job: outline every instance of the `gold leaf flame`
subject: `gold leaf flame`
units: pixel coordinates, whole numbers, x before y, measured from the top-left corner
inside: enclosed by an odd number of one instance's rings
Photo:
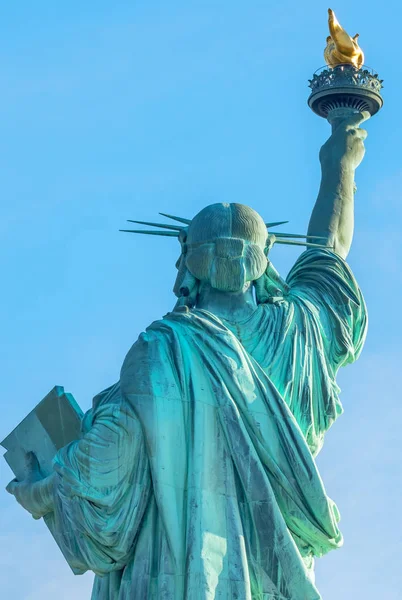
[[[337,19],[333,10],[328,10],[329,16],[328,21],[330,34],[327,38],[327,45],[324,51],[324,57],[327,64],[330,68],[342,64],[352,64],[359,69],[364,63],[364,54],[358,43],[359,33],[352,38],[343,28]]]

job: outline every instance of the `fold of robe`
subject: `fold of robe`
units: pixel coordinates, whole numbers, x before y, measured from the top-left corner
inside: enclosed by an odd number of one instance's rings
[[[96,571],[93,600],[214,600],[318,600],[320,596],[313,582],[312,559],[342,545],[337,507],[327,496],[312,455],[320,449],[325,432],[341,412],[335,376],[339,367],[357,358],[364,340],[366,324],[365,304],[347,263],[327,250],[309,250],[302,255],[289,275],[290,294],[260,307],[243,323],[230,323],[202,310],[175,312],[152,324],[130,350],[122,367],[120,382],[95,398],[93,410],[85,418],[83,437],[59,452],[54,463],[58,476],[55,493],[59,541],[74,567]]]

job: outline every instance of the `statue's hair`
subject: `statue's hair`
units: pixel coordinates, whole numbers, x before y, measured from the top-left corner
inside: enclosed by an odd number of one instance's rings
[[[192,275],[201,282],[206,282],[218,290],[229,292],[238,292],[244,287],[245,283],[256,280],[264,273],[267,266],[267,259],[264,252],[267,235],[266,227],[261,217],[253,210],[246,206],[238,204],[216,204],[207,207],[194,218],[190,226],[186,246],[185,265]]]
[[[240,291],[247,282],[256,280],[266,270],[267,260],[261,247],[239,238],[220,238],[212,242],[198,245],[188,249],[186,260],[186,266],[195,278],[202,282],[208,282],[212,287],[222,291],[235,292]]]

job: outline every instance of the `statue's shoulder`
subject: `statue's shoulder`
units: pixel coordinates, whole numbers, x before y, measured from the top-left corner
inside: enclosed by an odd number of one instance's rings
[[[184,323],[174,318],[169,319],[167,314],[165,317],[150,324],[144,332],[140,334],[137,340],[132,346],[125,357],[120,374],[120,384],[123,397],[130,395],[151,396],[159,395],[156,391],[161,384],[164,388],[164,396],[179,396],[178,387],[178,382],[183,374],[178,372],[180,362],[179,357],[181,353],[180,349]]]
[[[130,349],[123,364],[123,368],[130,363],[153,359],[161,355],[171,354],[175,345],[180,344],[180,340],[192,336],[208,327],[212,322],[215,326],[218,324],[223,327],[221,321],[216,317],[204,311],[200,311],[181,306],[180,308],[168,313],[163,318],[153,321],[139,336],[137,340]]]
[[[122,366],[121,374],[129,370],[133,372],[140,368],[144,368],[147,363],[151,369],[156,364],[170,359],[174,362],[174,354],[180,351],[179,348],[195,337],[203,339],[206,335],[215,335],[227,333],[227,328],[218,317],[206,311],[184,307],[179,307],[162,318],[151,323],[139,336],[128,352]]]
[[[141,333],[138,338],[131,347],[128,352],[123,363],[122,372],[128,368],[132,369],[135,365],[142,364],[156,358],[156,356],[170,352],[171,341],[177,330],[180,325],[175,318],[169,318],[171,313],[167,313],[163,318],[156,320],[149,325],[144,332]]]

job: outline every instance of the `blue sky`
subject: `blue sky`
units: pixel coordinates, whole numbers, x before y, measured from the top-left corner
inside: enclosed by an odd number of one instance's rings
[[[3,290],[0,298],[2,387],[0,438],[4,437],[55,384],[64,386],[86,410],[94,394],[117,380],[124,355],[146,325],[172,309],[177,241],[117,233],[128,218],[154,220],[159,211],[191,217],[207,204],[223,201],[247,203],[269,220],[290,219],[289,231],[305,231],[319,184],[318,150],[329,134],[329,125],[307,109],[307,80],[323,63],[327,2],[311,0],[307,3],[227,0],[116,1],[56,2],[20,0],[0,8],[1,113],[0,166],[1,183],[0,256]],[[345,413],[329,433],[318,463],[328,491],[341,510],[345,547],[317,561],[317,584],[325,600],[400,599],[402,540],[400,509],[402,499],[400,426],[402,419],[400,395],[402,275],[402,172],[400,142],[400,22],[402,9],[397,2],[359,4],[339,0],[332,8],[352,35],[358,30],[368,65],[376,68],[385,82],[383,111],[365,125],[369,133],[366,158],[357,173],[355,240],[349,261],[363,289],[370,313],[369,336],[360,361],[339,375]],[[33,521],[6,493],[0,494],[0,589],[7,600],[89,600],[91,576],[73,577],[43,524]],[[271,259],[284,275],[299,254],[294,248],[275,247]],[[7,465],[1,464],[1,487],[12,477]]]

